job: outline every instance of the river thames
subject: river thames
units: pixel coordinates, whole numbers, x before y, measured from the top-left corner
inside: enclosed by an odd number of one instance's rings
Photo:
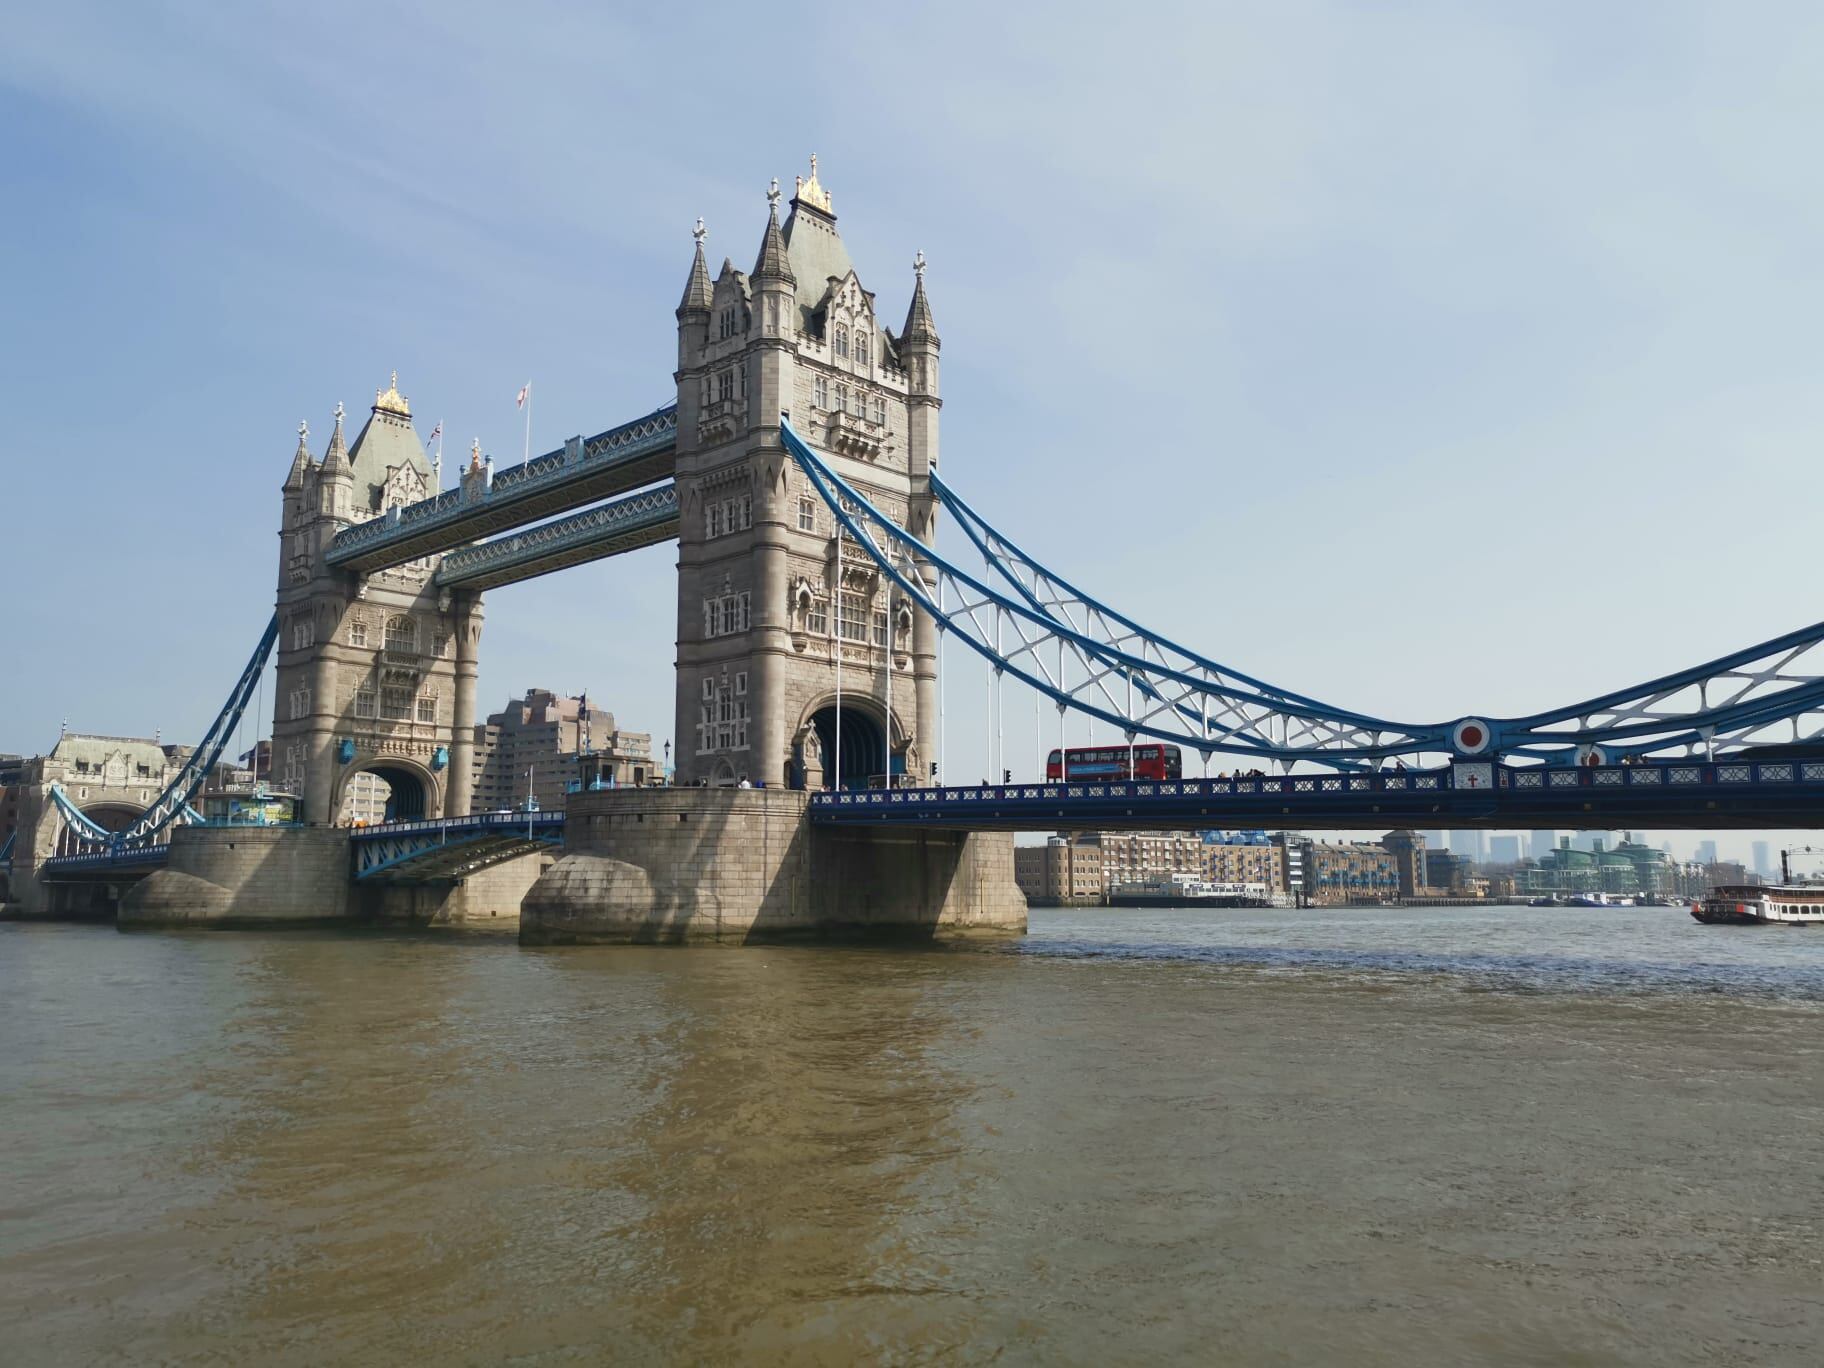
[[[1334,1364],[1817,1364],[1824,1336],[1824,932],[1697,926],[1682,909],[1438,909],[1375,911],[1035,910],[1027,939],[994,949],[524,949],[495,937],[323,933],[122,935],[103,927],[0,925],[0,1104],[6,1151],[0,1218],[0,1338],[6,1363],[948,1362]]]

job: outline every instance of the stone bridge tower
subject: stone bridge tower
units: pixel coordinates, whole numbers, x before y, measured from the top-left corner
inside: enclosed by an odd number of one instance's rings
[[[926,774],[935,753],[937,636],[935,627],[846,535],[780,443],[780,414],[883,512],[926,541],[936,518],[928,479],[938,457],[938,344],[919,259],[905,325],[898,333],[884,326],[846,251],[813,157],[810,179],[799,179],[782,226],[776,180],[754,270],[745,274],[727,259],[711,279],[699,221],[695,256],[679,309],[677,481],[681,512],[676,717],[679,782],[787,784],[858,787],[888,772]]]
[[[364,772],[382,777],[390,787],[389,816],[466,815],[471,791],[476,656],[482,617],[479,595],[436,591],[436,556],[365,575],[330,566],[325,558],[338,531],[434,494],[432,470],[394,376],[351,447],[345,444],[341,406],[323,459],[313,459],[304,427],[284,487],[277,608],[280,621],[273,727],[273,776],[276,786],[302,796],[304,820],[316,825],[337,822],[352,783]]]

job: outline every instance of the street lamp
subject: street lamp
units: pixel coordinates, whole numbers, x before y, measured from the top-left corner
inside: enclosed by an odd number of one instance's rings
[[[663,763],[662,778],[665,784],[669,785],[671,778],[671,759],[672,743],[668,738],[663,744]]]

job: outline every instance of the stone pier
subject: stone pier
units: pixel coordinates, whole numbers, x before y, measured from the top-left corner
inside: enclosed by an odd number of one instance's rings
[[[526,944],[697,942],[733,943],[872,937],[923,939],[1018,935],[1026,929],[1026,901],[1014,882],[1011,835],[946,831],[819,829],[809,824],[808,793],[784,789],[672,788],[577,794],[570,798],[565,853],[534,885],[522,904],[519,939]]]
[[[173,833],[168,864],[133,887],[121,901],[118,923],[122,929],[162,926],[260,927],[334,923],[351,920],[349,835],[345,829],[326,827],[190,827],[178,827]]]

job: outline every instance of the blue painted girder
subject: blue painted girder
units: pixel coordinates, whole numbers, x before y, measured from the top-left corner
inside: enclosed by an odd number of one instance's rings
[[[1377,763],[1392,756],[1445,752],[1482,756],[1511,753],[1567,763],[1585,746],[1609,747],[1613,755],[1707,749],[1721,739],[1724,750],[1748,744],[1754,731],[1824,710],[1824,676],[1786,673],[1789,661],[1824,642],[1822,623],[1655,680],[1551,711],[1520,718],[1462,718],[1446,723],[1403,723],[1355,713],[1265,683],[1182,647],[1096,600],[1041,565],[987,523],[935,474],[931,486],[996,574],[1014,588],[1012,597],[970,575],[887,519],[810,448],[786,422],[784,442],[838,519],[895,584],[1002,672],[1012,674],[1066,707],[1109,722],[1127,733],[1289,763],[1303,759],[1344,768]],[[1130,687],[1142,702],[1153,705],[1145,716],[1096,705],[1027,668],[1033,632],[1048,635]],[[876,544],[870,529],[909,559],[933,567],[1026,630],[1012,654],[974,635]],[[1260,737],[1209,736],[1209,707],[1192,707],[1185,697],[1218,704],[1218,711],[1255,710],[1310,734],[1329,729],[1321,744],[1276,744]],[[1722,702],[1679,703],[1680,692],[1713,688],[1726,695]],[[1472,722],[1483,738],[1475,747],[1457,744]],[[1179,695],[1174,703],[1161,690],[1169,683]],[[1084,630],[1092,618],[1105,637]],[[1814,721],[1810,736],[1824,735],[1824,725]]]

